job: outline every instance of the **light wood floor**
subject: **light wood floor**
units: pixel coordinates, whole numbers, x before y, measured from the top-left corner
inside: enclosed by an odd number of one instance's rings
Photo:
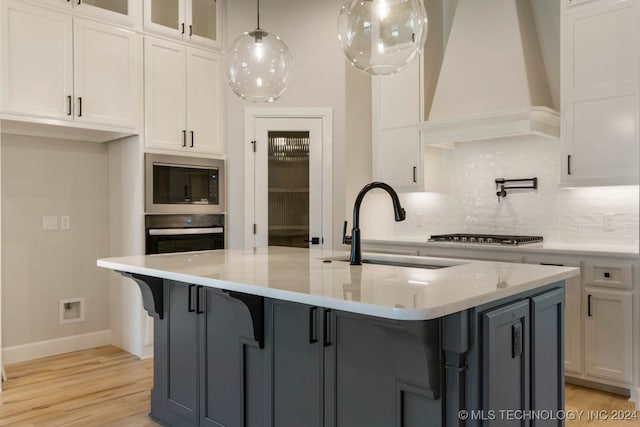
[[[0,395],[0,426],[26,426],[49,427],[78,426],[142,427],[159,426],[148,418],[149,406],[149,392],[152,386],[152,360],[141,360],[115,347],[107,346],[93,349],[6,366],[8,381],[3,384],[3,391]],[[640,413],[634,411],[634,406],[623,397],[570,385],[566,385],[566,411],[584,411],[581,420],[567,420],[566,427],[595,427],[640,426]],[[625,410],[637,414],[639,419],[624,422],[588,419],[588,410],[606,411],[610,415],[616,410]]]

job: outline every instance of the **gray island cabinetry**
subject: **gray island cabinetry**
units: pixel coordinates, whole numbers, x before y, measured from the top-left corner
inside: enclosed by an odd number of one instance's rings
[[[270,247],[262,251],[214,251],[197,256],[188,254],[104,259],[97,263],[134,279],[142,291],[144,307],[154,318],[154,386],[151,396],[151,417],[167,426],[355,427],[497,425],[562,425],[562,420],[517,420],[503,411],[547,410],[553,416],[563,407],[563,338],[564,280],[575,274],[572,268],[478,263],[453,266],[436,270],[377,265],[352,266],[336,261],[324,263],[319,252]],[[472,278],[478,282],[470,285],[454,282]],[[486,282],[491,280],[491,295],[487,294]],[[295,271],[305,272],[306,277],[294,276]]]

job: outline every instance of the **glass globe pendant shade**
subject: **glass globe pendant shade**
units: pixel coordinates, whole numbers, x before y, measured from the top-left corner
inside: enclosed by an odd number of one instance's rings
[[[427,15],[422,0],[346,0],[341,9],[338,20],[338,38],[342,48],[350,64],[360,70],[372,75],[382,75],[393,74],[406,66],[416,57],[422,49],[426,40],[427,30]]]
[[[292,60],[287,46],[281,38],[264,30],[258,28],[250,32],[247,32],[238,37],[229,47],[225,56],[225,65],[227,81],[233,92],[243,99],[254,102],[272,102],[279,98],[286,90],[291,78]]]

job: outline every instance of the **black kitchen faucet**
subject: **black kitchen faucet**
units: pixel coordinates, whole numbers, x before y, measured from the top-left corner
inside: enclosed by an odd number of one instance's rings
[[[366,193],[373,189],[378,188],[385,190],[391,197],[393,205],[395,220],[397,222],[405,220],[406,216],[405,210],[401,207],[399,199],[397,194],[393,188],[387,184],[382,182],[373,182],[364,186],[359,193],[354,204],[353,217],[353,225],[351,237],[346,235],[347,225],[347,221],[344,222],[343,233],[343,244],[351,244],[350,261],[351,265],[362,265],[361,242],[359,224],[359,214],[362,201]]]

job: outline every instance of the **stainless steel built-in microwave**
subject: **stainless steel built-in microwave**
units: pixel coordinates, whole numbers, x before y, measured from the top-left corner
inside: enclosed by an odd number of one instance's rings
[[[202,214],[218,214],[225,213],[225,169],[223,160],[146,153],[145,158],[145,180],[146,184],[145,199],[145,213]]]

